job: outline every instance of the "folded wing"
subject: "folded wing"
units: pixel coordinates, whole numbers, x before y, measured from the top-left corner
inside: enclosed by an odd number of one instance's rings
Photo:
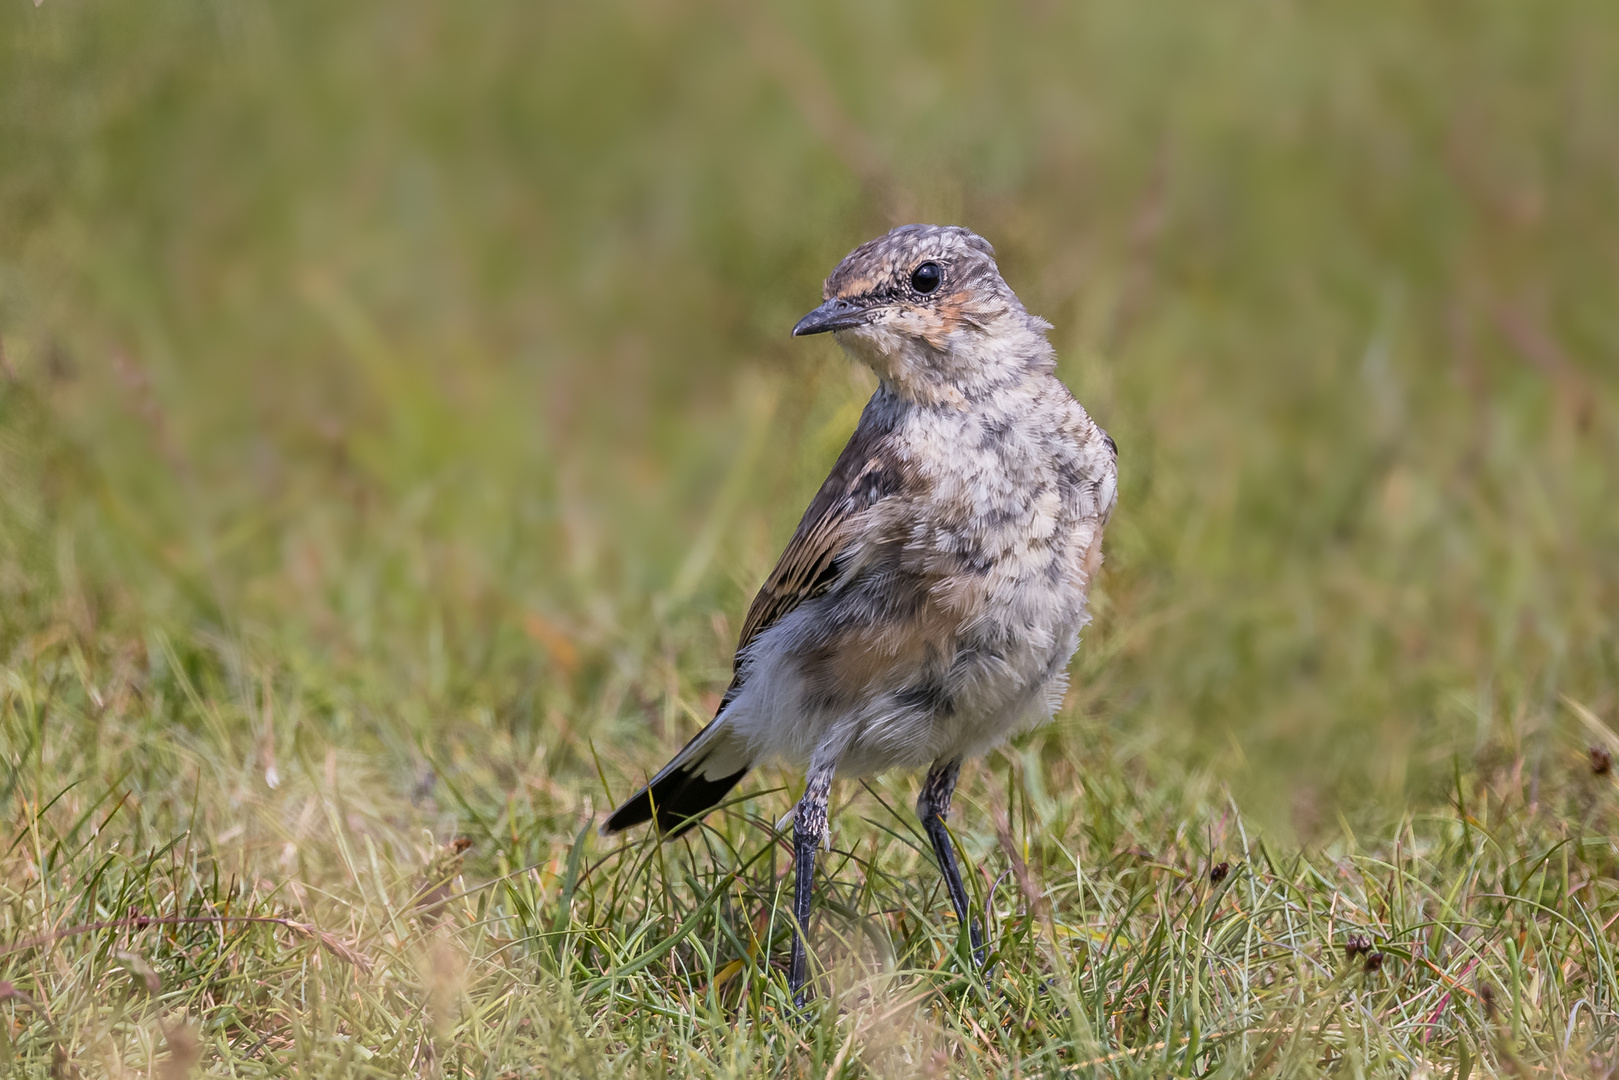
[[[681,834],[723,799],[753,765],[747,747],[726,728],[727,711],[743,686],[743,653],[754,640],[800,605],[835,588],[845,572],[860,513],[900,489],[900,465],[888,447],[889,427],[881,418],[875,398],[809,507],[777,564],[754,599],[745,618],[733,667],[733,679],[714,717],[650,782],[613,812],[601,829],[610,834],[652,820],[667,840]]]

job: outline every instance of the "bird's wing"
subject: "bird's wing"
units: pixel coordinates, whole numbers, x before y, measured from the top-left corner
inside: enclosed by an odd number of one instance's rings
[[[773,572],[754,599],[743,625],[734,677],[713,720],[700,732],[643,788],[627,800],[604,822],[603,831],[611,834],[655,818],[665,839],[680,835],[723,798],[752,766],[746,747],[729,742],[721,719],[741,688],[740,657],[750,642],[802,603],[831,589],[848,566],[839,559],[853,548],[859,513],[899,490],[902,472],[887,437],[889,429],[868,410],[810,505]]]
[[[739,667],[742,653],[759,635],[806,601],[829,591],[840,576],[840,557],[848,552],[858,532],[855,519],[865,509],[897,492],[901,485],[901,466],[890,449],[887,426],[871,422],[868,414],[862,421],[844,448],[826,480],[810,504],[772,573],[755,597],[745,618],[737,650]],[[735,682],[726,697],[731,698],[738,687]]]

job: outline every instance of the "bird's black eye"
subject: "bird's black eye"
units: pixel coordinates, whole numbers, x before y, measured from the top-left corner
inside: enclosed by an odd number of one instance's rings
[[[930,294],[937,290],[942,282],[943,272],[938,263],[929,260],[917,267],[911,275],[910,282],[913,289],[920,294]]]

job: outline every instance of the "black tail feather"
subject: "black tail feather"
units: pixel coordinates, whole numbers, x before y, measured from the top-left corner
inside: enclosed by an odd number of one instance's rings
[[[717,805],[751,768],[747,765],[727,776],[711,778],[700,775],[701,761],[690,767],[671,769],[622,804],[602,826],[603,833],[614,833],[655,819],[656,827],[665,840],[677,837],[695,825],[703,814]]]

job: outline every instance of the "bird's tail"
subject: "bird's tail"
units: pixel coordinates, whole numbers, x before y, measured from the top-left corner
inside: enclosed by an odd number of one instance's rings
[[[752,767],[745,749],[726,727],[723,713],[701,731],[643,788],[617,808],[601,827],[602,834],[611,834],[653,820],[665,840],[679,836],[697,823],[701,816],[718,804]]]

